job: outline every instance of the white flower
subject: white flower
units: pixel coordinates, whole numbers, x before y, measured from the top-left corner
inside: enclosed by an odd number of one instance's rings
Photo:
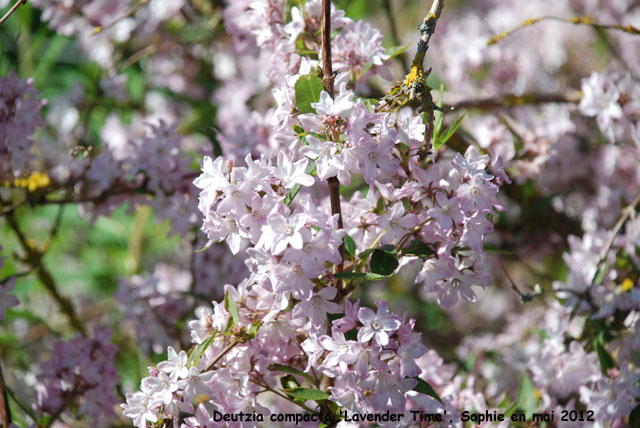
[[[120,406],[124,409],[123,415],[132,419],[135,426],[139,428],[146,428],[147,424],[147,421],[154,423],[158,421],[158,410],[160,406],[160,403],[153,400],[149,394],[142,392],[137,392],[135,393],[127,393],[126,397],[127,403]]]
[[[386,346],[389,341],[389,332],[397,330],[400,326],[401,322],[389,313],[387,304],[379,301],[377,314],[371,308],[360,308],[358,315],[360,321],[364,326],[358,332],[358,341],[363,343],[368,342],[374,335],[376,342],[382,346]]]
[[[173,380],[164,372],[159,372],[156,377],[150,376],[142,380],[141,387],[142,391],[149,394],[152,397],[152,401],[157,401],[163,404],[168,405],[171,401],[173,397],[173,392],[178,391],[178,384]]]
[[[297,184],[304,186],[312,186],[315,182],[314,178],[305,171],[308,165],[308,159],[301,159],[292,163],[288,156],[283,153],[285,152],[279,152],[278,157],[278,164],[275,171],[275,175],[280,179],[283,186],[288,189],[292,188]]]
[[[580,102],[579,107],[580,112],[586,116],[595,117],[600,129],[610,140],[614,140],[613,127],[612,129],[613,121],[622,117],[622,109],[618,102],[620,94],[618,89],[612,81],[606,79],[595,71],[588,79],[583,79],[581,88],[583,95]]]
[[[334,100],[324,89],[321,93],[319,102],[310,104],[316,110],[318,114],[323,114],[327,116],[341,116],[345,118],[352,112],[355,107],[353,100],[353,92],[347,91],[341,87],[339,96],[338,94]]]
[[[162,362],[157,365],[158,369],[164,372],[169,374],[173,380],[181,379],[187,377],[188,373],[187,362],[188,358],[186,352],[182,350],[178,355],[172,346],[168,346],[168,360]]]
[[[214,375],[213,371],[204,373],[200,373],[198,369],[192,366],[188,371],[188,375],[187,378],[178,382],[178,386],[183,390],[184,398],[186,402],[190,402],[195,396],[202,394],[209,395],[211,392],[211,387],[206,383],[211,381]]]

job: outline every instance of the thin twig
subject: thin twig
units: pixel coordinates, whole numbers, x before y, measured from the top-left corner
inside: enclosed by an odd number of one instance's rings
[[[433,137],[435,116],[434,113],[436,107],[433,101],[430,88],[427,85],[426,80],[429,72],[424,73],[424,59],[428,49],[430,39],[435,30],[437,22],[443,9],[445,0],[434,0],[428,13],[423,22],[418,28],[421,35],[415,56],[412,63],[411,71],[405,80],[404,85],[411,88],[412,94],[415,87],[420,89],[423,107],[425,111],[425,129],[420,157],[421,161],[427,154],[431,153],[431,141]]]
[[[20,5],[25,4],[27,0],[18,0],[1,19],[0,17],[0,25],[6,21],[18,8]]]
[[[1,365],[0,366],[0,425],[8,428],[12,421],[10,408],[9,406],[8,399],[3,377]]]
[[[5,385],[5,390],[9,397],[15,402],[18,407],[22,410],[34,421],[38,419],[32,409],[26,404],[19,399],[16,395],[9,387]]]
[[[0,285],[4,284],[13,279],[14,278],[19,278],[25,276],[26,276],[32,273],[32,270],[26,270],[28,271],[21,272],[14,274],[8,276],[2,279],[0,279]]]
[[[529,301],[532,300],[532,296],[529,294],[525,294],[520,291],[515,282],[511,277],[509,273],[503,263],[502,260],[498,260],[506,276],[511,284],[511,288],[518,294],[522,302],[524,303]]]
[[[68,394],[67,398],[56,411],[46,423],[44,426],[46,428],[50,428],[58,419],[62,414],[66,410],[76,397],[79,391],[78,391],[81,383],[77,379],[73,388]]]
[[[573,91],[562,94],[541,94],[531,93],[520,95],[511,94],[504,96],[484,98],[473,100],[464,100],[444,107],[444,111],[454,111],[466,108],[472,108],[486,110],[506,108],[510,108],[527,105],[554,103],[563,103],[576,104],[580,102],[580,95],[578,91]]]
[[[208,367],[207,367],[205,371],[209,371],[213,369],[218,362],[230,351],[236,346],[242,342],[238,340],[234,342],[229,345],[224,349],[221,352]]]
[[[92,34],[93,35],[97,34],[104,30],[109,28],[116,24],[123,19],[128,17],[132,15],[139,9],[144,5],[150,1],[148,0],[139,0],[138,2],[122,15],[115,19],[115,20],[104,26],[99,26],[95,28]]]
[[[305,410],[315,414],[317,412],[313,410],[304,404],[293,400],[289,397],[272,388],[263,380],[263,382],[259,382],[250,379],[250,382],[254,383],[254,384],[259,386],[265,388],[265,390],[271,392],[280,397],[304,409]]]
[[[334,77],[332,67],[331,42],[331,0],[322,0],[322,41],[323,63],[323,75],[322,79],[324,88],[333,99],[334,96]],[[343,230],[343,223],[340,198],[340,183],[336,176],[328,178],[329,194],[332,215],[338,215],[338,228]],[[344,244],[341,244],[339,248],[341,261],[336,267],[334,273],[342,272],[344,265]],[[339,289],[340,281],[336,280],[335,285]]]
[[[389,23],[392,42],[395,46],[401,45],[395,20],[393,14],[393,12],[391,4],[391,0],[381,0]],[[403,52],[398,55],[405,74],[409,73],[409,69],[406,60],[406,54],[407,53]]]
[[[66,205],[59,205],[58,210],[54,224],[50,231],[48,239],[45,242],[45,249],[49,249],[52,245],[53,241],[59,230],[60,226],[62,222],[63,212]]]
[[[72,327],[86,337],[86,331],[75,310],[71,302],[59,293],[58,288],[52,276],[45,267],[42,261],[43,254],[37,249],[32,247],[25,236],[16,220],[13,211],[5,215],[7,222],[16,235],[25,253],[25,261],[37,275],[40,281],[59,306],[61,312],[65,314],[69,320]]]
[[[592,286],[601,272],[605,267],[606,263],[605,262],[607,256],[617,235],[626,221],[634,212],[637,206],[640,205],[640,193],[631,203],[622,209],[621,215],[610,232],[606,242],[599,254],[598,268],[594,274],[591,282]]]
[[[634,35],[640,35],[640,29],[631,25],[624,26],[616,24],[610,25],[598,23],[594,22],[592,18],[588,17],[574,17],[570,18],[554,16],[544,16],[536,18],[527,19],[514,29],[502,32],[490,39],[487,43],[489,45],[495,44],[504,38],[513,34],[525,28],[542,21],[555,21],[580,25],[586,25],[598,29],[623,31],[623,32]]]

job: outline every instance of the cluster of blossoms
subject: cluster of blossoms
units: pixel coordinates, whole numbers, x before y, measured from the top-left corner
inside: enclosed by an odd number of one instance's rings
[[[131,209],[136,205],[149,205],[156,208],[156,215],[160,218],[168,218],[172,224],[172,230],[182,235],[186,235],[197,220],[193,205],[187,202],[193,192],[190,180],[189,162],[181,148],[181,137],[175,133],[175,125],[170,126],[161,120],[158,125],[151,125],[139,139],[129,140],[111,139],[104,150],[92,159],[79,174],[78,178],[74,179],[78,194],[85,195],[87,199],[93,202],[93,215],[107,215],[123,203],[128,202]]]
[[[73,403],[75,413],[80,416],[88,416],[93,422],[93,426],[111,426],[114,407],[118,400],[115,394],[115,389],[119,382],[119,376],[114,364],[115,358],[118,348],[111,343],[111,331],[95,328],[94,338],[86,338],[79,335],[66,342],[58,342],[54,343],[50,359],[41,365],[37,388],[37,410],[52,415],[57,415],[66,410],[69,405]]]
[[[44,104],[39,98],[39,94],[33,86],[33,80],[22,81],[13,71],[0,79],[0,182],[11,182],[14,176],[19,176],[26,172],[34,157],[30,152],[33,145],[33,134],[36,128],[44,125],[39,112]]]
[[[549,196],[556,211],[578,221],[585,233],[581,236],[568,236],[569,252],[562,257],[569,270],[567,280],[554,282],[551,287],[561,303],[552,301],[543,311],[539,308],[507,317],[509,324],[504,333],[477,338],[468,337],[458,351],[461,358],[467,358],[470,354],[482,359],[475,381],[484,396],[498,402],[507,394],[518,395],[523,367],[541,396],[536,405],[536,411],[547,413],[586,408],[593,411],[595,426],[623,426],[640,397],[637,387],[640,370],[632,355],[637,351],[637,321],[638,297],[636,213],[640,180],[638,141],[640,86],[637,79],[637,40],[626,34],[611,33],[607,39],[619,56],[607,71],[581,72],[582,80],[573,83],[580,91],[577,100],[570,91],[564,70],[579,57],[582,71],[593,56],[574,53],[595,42],[595,33],[587,27],[574,27],[551,22],[542,22],[488,46],[486,41],[502,31],[515,28],[526,19],[552,15],[563,17],[596,16],[597,22],[632,25],[640,10],[636,2],[590,1],[557,2],[552,5],[535,1],[495,5],[486,16],[478,10],[469,10],[465,18],[444,23],[444,31],[436,35],[435,49],[444,51],[433,60],[444,60],[439,66],[457,100],[471,93],[493,97],[496,93],[507,97],[494,104],[490,98],[485,104],[494,107],[525,104],[534,99],[536,92],[566,91],[564,103],[540,107],[524,106],[510,110],[509,114],[489,115],[471,119],[472,135],[480,146],[502,156],[508,169],[520,184],[530,180],[541,194]],[[558,239],[552,235],[520,250],[523,259],[531,260],[531,249],[541,257],[550,253],[549,244]],[[533,33],[538,41],[551,36],[555,42],[527,44],[532,49],[520,49]],[[580,422],[565,422],[559,426],[582,426]],[[510,211],[510,202],[506,200],[506,212]],[[544,49],[544,54],[536,53],[536,49]]]
[[[322,11],[321,0],[310,0],[300,7],[294,6],[288,12],[285,0],[270,2],[244,0],[240,1],[228,1],[223,13],[226,32],[231,35],[233,43],[230,47],[222,47],[217,56],[225,59],[215,70],[226,77],[214,95],[214,100],[218,107],[217,122],[221,132],[219,137],[224,155],[241,159],[249,152],[256,156],[262,154],[274,158],[282,146],[296,145],[298,140],[291,127],[295,122],[290,114],[294,99],[294,85],[298,76],[308,73],[320,63],[307,52],[322,52],[319,37]],[[388,56],[382,46],[382,33],[365,22],[352,20],[332,6],[331,26],[335,34],[332,40],[332,59],[336,88],[345,84],[353,88],[359,81],[363,83],[367,75],[379,73],[390,80]],[[276,106],[262,113],[250,108],[248,102],[251,97],[264,97],[270,87]],[[336,106],[336,111],[328,114],[350,114]],[[256,69],[264,70],[259,79],[252,71]],[[271,103],[268,98],[264,103]]]
[[[22,80],[12,72],[0,79],[0,186],[25,188],[20,193],[0,188],[0,208],[9,213],[24,204],[77,202],[94,217],[111,214],[121,205],[152,207],[158,219],[170,219],[172,232],[191,240],[186,251],[206,247],[186,263],[158,264],[150,274],[121,279],[116,295],[124,326],[134,333],[143,354],[167,354],[167,359],[149,367],[138,392],[127,392],[122,414],[139,427],[166,425],[194,428],[219,426],[219,415],[250,415],[226,422],[229,427],[256,427],[279,413],[325,414],[337,421],[353,414],[393,412],[405,417],[383,426],[414,426],[413,412],[444,413],[459,427],[462,411],[504,411],[510,407],[547,414],[591,410],[596,427],[622,427],[640,400],[638,354],[640,220],[634,215],[640,201],[640,97],[638,43],[628,34],[601,35],[589,28],[589,18],[573,19],[584,27],[533,20],[513,34],[501,33],[532,17],[590,15],[631,28],[640,13],[638,2],[611,0],[511,1],[481,0],[456,15],[444,13],[428,60],[446,86],[445,103],[481,98],[473,107],[510,110],[468,117],[462,124],[469,132],[454,135],[451,146],[429,151],[424,120],[409,107],[394,109],[369,98],[379,92],[369,77],[393,80],[391,55],[382,47],[382,34],[367,22],[354,20],[331,6],[333,93],[322,87],[322,1],[239,0],[216,2],[148,0],[131,5],[129,0],[32,0],[50,29],[79,40],[76,47],[104,70],[91,92],[77,85],[45,106],[31,80]],[[517,186],[549,200],[553,211],[579,223],[583,236],[568,236],[567,277],[522,298],[541,300],[544,305],[505,315],[506,304],[491,317],[508,325],[501,333],[464,338],[456,350],[465,367],[459,370],[422,343],[419,321],[392,313],[384,299],[369,309],[366,297],[353,303],[351,293],[364,282],[401,274],[420,289],[416,294],[446,310],[477,302],[477,289],[492,286],[496,272],[483,245],[488,234],[528,262],[557,252],[558,234],[551,225],[530,246],[514,240],[504,229],[522,213]],[[110,334],[97,329],[93,339],[79,337],[53,345],[52,358],[40,367],[36,410],[61,420],[88,417],[98,426],[112,424],[117,377]],[[100,147],[92,143],[91,113],[105,98],[110,108],[99,133]],[[15,276],[0,282],[0,317],[19,302],[12,294]],[[591,51],[594,44],[609,45],[616,58],[603,72]],[[140,70],[149,88],[134,100],[128,86]],[[222,25],[229,39],[192,41],[202,28],[215,35]],[[329,195],[338,183],[348,188],[338,196],[341,216]],[[194,172],[190,157],[193,152],[204,155],[201,174]],[[504,298],[505,292],[494,289],[486,300]],[[194,106],[211,102],[216,108],[197,112]],[[213,149],[204,146],[194,133],[205,134]],[[119,109],[140,109],[125,120]],[[558,427],[582,426],[577,421],[560,421]],[[24,248],[39,263],[43,254]],[[495,226],[499,211],[505,211],[499,227]],[[362,426],[342,420],[340,427]]]
[[[624,425],[624,419],[636,405],[636,401],[640,396],[640,390],[637,386],[640,374],[631,362],[629,352],[636,352],[638,348],[637,341],[631,335],[611,344],[611,352],[618,350],[617,367],[611,367],[604,373],[597,354],[608,351],[585,348],[580,339],[585,335],[585,329],[592,325],[585,316],[571,316],[572,309],[555,302],[545,308],[534,308],[517,315],[513,314],[508,317],[508,323],[504,331],[498,334],[490,334],[477,338],[468,338],[458,349],[459,356],[463,358],[475,357],[479,362],[476,366],[476,380],[483,397],[499,401],[504,394],[516,394],[521,384],[523,366],[527,368],[526,375],[539,396],[534,403],[534,412],[560,415],[563,410],[570,411],[585,408],[592,412],[590,420],[596,427]],[[584,426],[584,421],[565,421],[559,425],[563,427]],[[637,323],[636,317],[624,323]]]
[[[173,266],[157,264],[153,275],[145,276],[134,276],[130,278],[122,278],[115,296],[124,315],[122,319],[124,325],[129,324],[132,331],[136,331],[136,340],[139,347],[144,350],[151,350],[156,353],[163,353],[167,346],[181,342],[182,333],[176,328],[178,321],[186,315],[192,305],[189,299],[184,297],[191,285],[191,276],[189,272],[177,269]]]
[[[305,106],[294,89],[299,79],[312,79],[316,61],[297,56],[287,79],[273,82],[276,107],[265,116],[273,126],[267,143],[279,151],[271,157],[268,150],[258,156],[204,158],[203,173],[193,183],[200,189],[199,208],[204,217],[202,229],[212,243],[225,241],[233,254],[245,254],[250,276],[236,287],[227,284],[224,302],[197,310],[198,320],[189,324],[195,345],[189,353],[169,350],[169,361],[159,363],[142,382],[140,392],[128,395],[124,412],[139,427],[170,417],[176,423],[189,411],[195,415],[184,420],[190,426],[208,426],[213,411],[229,413],[282,410],[292,405],[276,397],[295,398],[296,388],[308,388],[340,406],[345,412],[392,411],[401,413],[416,409],[442,409],[436,400],[413,391],[423,370],[417,363],[427,350],[413,330],[414,321],[391,315],[385,302],[377,302],[378,312],[344,300],[346,284],[355,280],[347,274],[345,283],[336,282],[333,267],[344,262],[339,251],[347,235],[355,247],[349,259],[354,276],[377,270],[375,255],[382,253],[396,261],[390,273],[420,260],[422,267],[417,279],[445,307],[452,307],[459,298],[476,301],[471,286],[489,286],[492,281],[482,249],[483,236],[492,229],[491,216],[499,205],[495,197],[499,186],[507,180],[499,157],[480,154],[474,146],[454,158],[429,159],[427,166],[419,156],[425,125],[410,109],[393,114],[375,111],[348,89],[361,67],[360,61],[335,61],[337,90],[333,98],[325,91],[318,91],[318,101]],[[331,214],[329,199],[321,184],[333,176],[346,186],[358,176],[364,191],[341,203],[345,225],[340,229],[338,214]],[[262,51],[275,56],[290,54],[287,49],[300,35],[286,29],[296,24],[295,18],[280,31],[271,31],[282,22],[261,30],[257,42]],[[292,9],[291,14],[311,26],[318,25],[319,2],[308,2],[303,12]],[[363,39],[369,34],[363,26],[346,24],[336,12],[331,19],[344,34],[356,28]],[[268,391],[276,392],[275,403],[258,400],[258,395]],[[197,409],[191,401],[201,393],[209,397]],[[328,391],[319,390],[323,375],[331,379]],[[281,375],[279,367],[299,374],[290,379]],[[329,315],[345,314],[328,328]],[[284,392],[275,391],[281,382]],[[267,15],[277,21],[279,14]]]
[[[198,319],[190,323],[192,337],[198,346],[189,354],[169,348],[167,361],[159,363],[141,383],[142,391],[128,395],[124,414],[133,418],[138,427],[157,421],[160,413],[164,419],[179,420],[180,412],[196,413],[184,421],[188,427],[214,426],[213,411],[230,414],[244,413],[265,417],[270,414],[269,405],[281,411],[291,408],[292,404],[277,397],[265,397],[269,401],[258,400],[258,394],[278,388],[279,380],[295,389],[302,385],[317,386],[323,381],[323,374],[331,380],[330,394],[322,393],[322,399],[328,398],[350,412],[389,410],[402,413],[406,410],[407,397],[418,381],[412,378],[422,373],[416,362],[427,350],[420,342],[420,334],[412,333],[413,321],[400,318],[390,313],[385,303],[380,302],[377,313],[368,308],[358,308],[359,304],[347,304],[345,316],[335,323],[330,336],[319,332],[300,342],[299,338],[308,328],[303,320],[292,315],[300,306],[289,312],[282,311],[266,317],[258,331],[251,320],[259,317],[261,311],[254,307],[264,290],[249,291],[244,283],[237,288],[227,287],[230,298],[240,298],[238,324],[229,324],[229,315],[223,304],[214,303],[214,310],[202,308],[197,311]],[[343,308],[330,301],[336,289],[323,288],[309,309],[310,323],[326,323],[326,313],[336,313]],[[195,410],[191,400],[203,393],[209,398]],[[260,426],[256,420],[243,421],[232,426]],[[416,400],[411,408],[421,408],[426,403],[436,399]],[[282,377],[283,370],[295,375]]]

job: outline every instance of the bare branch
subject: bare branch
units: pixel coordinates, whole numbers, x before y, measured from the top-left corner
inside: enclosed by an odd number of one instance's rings
[[[440,16],[444,6],[444,0],[434,0],[430,10],[418,28],[421,36],[418,42],[417,51],[413,60],[411,70],[402,84],[410,90],[410,98],[414,97],[415,91],[422,97],[422,103],[426,118],[423,142],[420,158],[423,159],[427,154],[431,152],[431,140],[433,136],[435,116],[434,112],[436,108],[431,93],[431,89],[427,86],[426,79],[428,77],[429,71],[425,75],[424,68],[424,59],[428,49],[430,39],[435,30],[437,22]]]
[[[576,104],[580,102],[580,94],[576,90],[571,92],[555,94],[541,94],[531,93],[520,95],[511,94],[504,96],[476,99],[478,100],[465,100],[443,107],[444,111],[453,111],[468,108],[472,108],[486,110],[506,108],[510,108],[527,105],[531,105],[553,103],[563,103]]]
[[[17,10],[19,6],[26,3],[26,0],[18,0],[0,20],[0,25],[3,23]]]
[[[12,421],[10,408],[8,401],[7,393],[5,388],[1,365],[0,366],[0,426],[9,427]]]
[[[543,16],[537,18],[527,19],[518,26],[511,30],[505,31],[491,38],[487,43],[489,45],[495,44],[504,38],[513,34],[525,28],[542,21],[555,21],[580,25],[586,25],[598,29],[622,31],[623,32],[634,35],[640,35],[640,29],[631,25],[624,26],[615,24],[613,25],[608,25],[594,22],[592,18],[588,17],[574,17],[570,18],[553,16]]]
[[[42,261],[42,253],[30,244],[20,228],[12,211],[5,216],[10,227],[16,235],[25,253],[25,261],[33,270],[42,284],[57,303],[62,313],[66,315],[69,320],[72,327],[86,337],[86,331],[75,310],[71,302],[59,293],[58,288],[52,276],[45,267]]]
[[[324,88],[333,98],[334,94],[334,79],[332,67],[331,46],[331,0],[322,0],[322,39],[323,61],[323,82]],[[339,191],[340,185],[338,178],[336,176],[328,178],[329,193],[332,215],[338,215],[338,228],[343,229],[343,224],[340,201],[340,195]],[[335,272],[339,272],[343,271],[344,247],[343,243],[340,247],[341,263],[336,267]],[[336,281],[337,286],[340,281]]]

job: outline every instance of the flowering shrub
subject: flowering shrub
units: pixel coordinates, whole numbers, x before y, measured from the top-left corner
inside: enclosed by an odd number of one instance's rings
[[[0,2],[8,12],[0,19],[0,36],[12,42],[0,71],[0,203],[4,255],[0,260],[0,318],[3,322],[0,425],[34,426],[239,427],[282,426],[558,426],[632,427],[640,424],[639,310],[640,184],[640,4],[614,1],[510,1],[405,3],[426,18],[415,22],[386,0],[371,17],[388,19],[388,35],[361,18],[370,1],[332,3],[328,0],[140,1],[34,1]]]

